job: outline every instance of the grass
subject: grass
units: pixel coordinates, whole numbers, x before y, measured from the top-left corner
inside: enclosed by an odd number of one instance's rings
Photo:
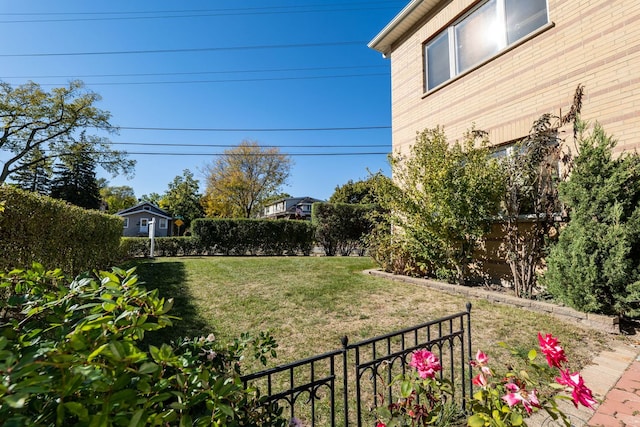
[[[198,336],[213,332],[221,339],[233,338],[244,332],[271,331],[279,344],[277,365],[331,350],[340,348],[340,338],[345,335],[353,342],[465,310],[467,298],[437,292],[431,289],[361,274],[363,270],[375,267],[370,259],[350,257],[180,257],[138,262],[138,273],[147,288],[158,288],[163,296],[176,298],[174,314],[183,318],[169,331],[162,331],[162,339],[167,340],[183,335]],[[565,348],[573,369],[579,369],[618,338],[602,332],[588,330],[553,317],[472,298],[472,333],[474,350],[481,349],[500,362],[507,363],[508,357],[498,344],[501,340],[514,347],[528,350],[537,346],[536,332],[551,333],[558,337]]]

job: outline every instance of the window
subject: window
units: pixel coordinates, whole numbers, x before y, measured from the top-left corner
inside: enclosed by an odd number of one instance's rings
[[[167,219],[163,218],[159,218],[159,229],[167,229],[168,224]]]
[[[127,217],[128,218],[123,218],[123,228],[128,228],[129,226],[129,218]]]
[[[424,51],[426,91],[430,90],[492,57],[509,46],[548,23],[547,0],[486,0],[452,25],[444,30],[425,45]]]

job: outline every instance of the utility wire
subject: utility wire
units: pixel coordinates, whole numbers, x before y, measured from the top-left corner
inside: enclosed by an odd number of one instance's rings
[[[341,131],[364,130],[391,129],[391,126],[371,126],[349,127],[300,128],[180,128],[158,127],[144,127],[118,126],[117,129],[132,130],[159,131],[185,131],[208,132],[289,132],[324,131]]]
[[[154,146],[161,147],[159,146],[182,147],[208,147],[233,148],[238,147],[238,144],[201,144],[179,143],[153,143],[131,142],[109,142],[109,145],[143,146]],[[264,145],[260,144],[260,148],[361,148],[384,147],[390,147],[390,144],[376,144],[354,145],[295,145],[297,144],[291,145],[287,144],[283,145]]]
[[[365,6],[365,8],[373,4],[404,4],[406,0],[391,0],[389,1],[366,2],[346,3],[334,3],[298,5],[294,6],[275,6],[233,9],[226,8],[218,9],[193,9],[171,10],[132,11],[120,12],[21,12],[3,13],[3,15],[14,16],[43,16],[76,15],[112,15],[135,14],[170,13],[195,13],[206,12],[227,11],[244,10],[248,11],[253,10],[272,10],[297,8],[306,7],[323,7],[346,6]]]
[[[126,51],[111,51],[75,52],[53,53],[30,53],[8,54],[0,54],[0,57],[42,57],[65,56],[83,56],[106,55],[148,54],[165,53],[200,52],[213,51],[225,51],[248,50],[275,49],[303,48],[337,46],[360,45],[366,45],[367,41],[345,41],[343,42],[307,43],[297,44],[265,45],[243,46],[221,47],[189,48],[175,49],[140,50]]]
[[[84,82],[86,86],[123,86],[146,85],[162,85],[185,84],[199,84],[222,83],[240,83],[249,82],[272,81],[314,80],[359,77],[388,76],[388,73],[364,73],[362,74],[330,75],[326,76],[286,77],[255,78],[239,79],[194,80],[172,81],[153,81],[131,82]],[[64,83],[40,83],[39,86],[64,86]]]
[[[325,67],[286,68],[278,69],[227,70],[215,71],[174,72],[156,73],[133,73],[111,74],[96,74],[74,75],[44,75],[10,76],[0,76],[0,79],[7,79],[30,78],[38,79],[43,78],[81,78],[104,77],[140,77],[163,76],[196,75],[219,74],[259,73],[282,72],[317,71],[333,70],[356,69],[379,68],[388,68],[387,65],[363,65],[361,66],[347,66]]]
[[[397,9],[389,7],[367,7],[365,8],[318,9],[280,10],[281,11],[260,10],[266,8],[234,9],[219,9],[214,13],[208,13],[211,11],[203,11],[193,14],[196,11],[186,12],[177,11],[167,13],[179,13],[179,15],[139,16],[102,17],[96,18],[75,18],[53,19],[28,19],[18,20],[0,21],[3,24],[11,24],[65,22],[98,21],[133,20],[166,19],[181,18],[216,17],[231,16],[254,15],[314,13],[341,12],[346,12],[366,10]],[[114,12],[116,13],[103,12],[103,14],[119,14],[152,13],[154,12]],[[27,15],[25,14],[13,14],[16,15]],[[303,7],[312,7],[310,6],[300,6]]]

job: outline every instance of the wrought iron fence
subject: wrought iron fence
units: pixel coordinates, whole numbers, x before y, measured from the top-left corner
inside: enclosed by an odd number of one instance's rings
[[[399,391],[389,386],[394,376],[405,372],[409,355],[418,349],[426,349],[438,355],[443,368],[439,375],[454,384],[454,397],[461,410],[465,409],[468,400],[472,393],[472,381],[469,363],[472,357],[471,342],[471,304],[467,303],[465,311],[398,331],[350,344],[346,336],[342,338],[342,348],[302,360],[243,376],[242,380],[245,386],[255,387],[263,394],[265,404],[276,403],[284,408],[290,418],[300,419],[304,425],[318,426],[329,426],[372,425],[375,418],[373,409],[398,399]]]

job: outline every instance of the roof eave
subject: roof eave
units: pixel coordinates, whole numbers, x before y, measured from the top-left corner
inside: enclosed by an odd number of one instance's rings
[[[387,26],[368,43],[368,47],[381,53],[386,58],[391,52],[395,42],[399,40],[412,26],[426,15],[433,10],[440,0],[412,0],[408,5],[399,12]]]

